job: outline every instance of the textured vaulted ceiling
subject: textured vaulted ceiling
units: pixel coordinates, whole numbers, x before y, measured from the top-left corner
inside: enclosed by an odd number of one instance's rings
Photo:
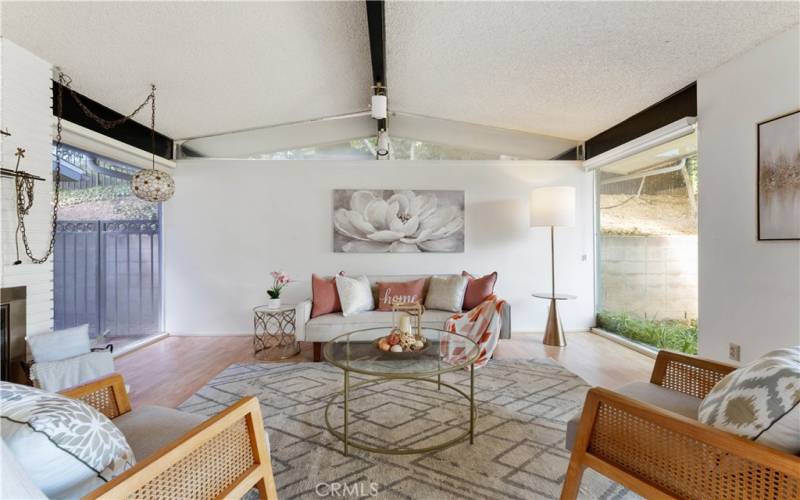
[[[7,2],[2,2],[2,35],[59,67],[75,78],[73,88],[122,113],[131,110],[146,97],[151,80],[157,84],[157,128],[173,138],[193,137],[352,112],[368,108],[371,77],[365,7],[362,2],[166,2]],[[142,123],[149,124],[149,113],[145,113]]]
[[[575,139],[586,139],[697,79],[699,75],[800,21],[798,2],[773,3],[701,2],[389,2],[386,7],[387,71],[391,110]],[[144,98],[151,80],[158,85],[158,129],[175,138],[202,136],[366,110],[371,76],[364,2],[165,2],[2,2],[2,34],[71,74],[78,90],[119,111],[129,111]]]
[[[392,2],[387,5],[388,84],[392,107],[406,111],[575,139],[585,139],[613,125],[696,80],[698,76],[800,21],[800,4],[794,1],[781,3],[695,2],[597,2],[498,2],[461,3],[441,2],[419,3]]]

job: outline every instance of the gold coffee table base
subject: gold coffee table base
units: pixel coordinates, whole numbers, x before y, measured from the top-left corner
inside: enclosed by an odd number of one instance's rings
[[[441,381],[440,375],[435,379],[416,377],[412,375],[395,375],[364,381],[351,385],[349,383],[349,373],[345,370],[345,388],[333,394],[330,398],[325,409],[325,421],[327,429],[331,434],[344,443],[344,456],[348,455],[348,445],[369,452],[393,455],[421,454],[444,449],[469,439],[471,445],[474,441],[474,427],[477,416],[477,412],[474,402],[474,367],[470,366],[470,395],[454,386]],[[354,389],[393,381],[394,380],[414,380],[436,384],[439,388],[444,387],[452,390],[466,399],[470,405],[470,415],[469,428],[463,433],[456,437],[438,445],[421,448],[380,448],[371,446],[354,441],[348,435],[348,392]],[[331,407],[341,395],[344,399],[344,432],[336,431],[330,422],[329,413]]]

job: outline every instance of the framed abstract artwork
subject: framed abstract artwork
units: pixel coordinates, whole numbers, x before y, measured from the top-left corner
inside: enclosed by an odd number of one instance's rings
[[[759,123],[757,127],[757,233],[758,240],[800,240],[800,110]]]
[[[334,253],[459,253],[464,251],[464,222],[465,198],[464,191],[446,190],[371,190],[342,189],[334,190],[333,221]]]

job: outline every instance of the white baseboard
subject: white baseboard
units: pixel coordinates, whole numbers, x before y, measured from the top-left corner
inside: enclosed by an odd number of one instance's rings
[[[116,358],[143,348],[163,339],[169,336],[167,332],[145,338],[140,342],[128,345],[119,349],[115,349],[112,354],[113,358]],[[113,337],[109,337],[107,343],[113,344]]]
[[[627,339],[619,335],[614,334],[599,328],[591,328],[591,333],[592,333],[624,346],[635,351],[654,359],[656,359],[658,351],[654,348],[650,348],[636,342]]]

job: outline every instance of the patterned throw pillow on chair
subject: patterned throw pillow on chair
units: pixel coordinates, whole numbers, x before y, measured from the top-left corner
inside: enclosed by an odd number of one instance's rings
[[[75,498],[83,496],[136,464],[134,455],[124,435],[109,419],[92,407],[83,402],[30,387],[6,382],[0,382],[0,434],[14,456],[33,482],[50,498]]]
[[[745,437],[770,447],[783,450],[793,454],[800,453],[800,345],[771,351],[758,359],[735,370],[719,381],[700,404],[698,415],[699,421],[712,426]]]

